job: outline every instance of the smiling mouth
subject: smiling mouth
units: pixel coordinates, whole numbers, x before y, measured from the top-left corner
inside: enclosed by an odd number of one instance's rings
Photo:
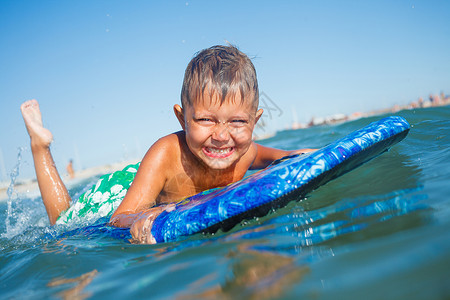
[[[234,147],[223,148],[203,147],[203,152],[208,156],[214,158],[225,158],[231,155],[234,151]]]

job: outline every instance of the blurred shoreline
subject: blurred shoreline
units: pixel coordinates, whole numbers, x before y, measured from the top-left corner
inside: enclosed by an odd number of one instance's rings
[[[430,94],[428,99],[426,101],[421,97],[416,100],[418,101],[413,101],[405,105],[401,105],[397,104],[389,108],[382,109],[365,112],[355,112],[349,115],[341,114],[335,114],[330,116],[324,117],[315,117],[311,118],[310,122],[306,124],[302,123],[294,122],[288,129],[298,129],[307,128],[315,126],[326,125],[333,124],[342,123],[355,120],[362,118],[385,114],[390,113],[395,113],[402,110],[410,110],[420,108],[437,107],[450,105],[450,96],[445,95],[442,91],[440,95],[436,95]]]

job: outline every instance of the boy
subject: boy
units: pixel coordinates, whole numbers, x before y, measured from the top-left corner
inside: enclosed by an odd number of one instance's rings
[[[174,202],[205,190],[226,185],[242,179],[247,170],[264,168],[274,160],[293,153],[292,152],[265,147],[252,142],[252,132],[264,110],[258,108],[259,94],[255,68],[249,58],[233,46],[215,46],[198,53],[187,66],[181,94],[181,105],[175,104],[173,110],[183,130],[166,136],[154,143],[144,157],[134,180],[123,200],[110,219],[110,224],[119,227],[129,227],[134,241],[142,243],[156,243],[150,232],[154,219],[164,210],[171,210]],[[55,224],[60,215],[70,207],[70,197],[56,169],[49,148],[53,135],[43,127],[41,115],[37,101],[31,100],[21,105],[22,114],[31,140],[31,148],[40,190],[51,224]],[[294,153],[303,153],[312,151],[312,149],[302,149]]]

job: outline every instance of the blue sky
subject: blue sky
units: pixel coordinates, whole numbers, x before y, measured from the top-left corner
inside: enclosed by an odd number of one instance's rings
[[[0,172],[0,180],[6,180],[17,161],[17,148],[25,147],[20,170],[22,178],[33,177],[33,170],[28,139],[19,108],[22,101],[35,98],[40,102],[45,124],[54,134],[53,154],[58,167],[63,171],[68,159],[75,158],[75,168],[88,167],[118,161],[124,158],[141,157],[158,137],[180,129],[172,112],[173,104],[178,103],[184,69],[195,52],[213,45],[230,42],[252,57],[257,70],[260,88],[281,110],[267,119],[268,131],[284,128],[292,122],[294,109],[302,123],[308,121],[311,117],[376,109],[409,102],[433,93],[450,92],[450,1],[178,1],[45,1],[0,1]]]

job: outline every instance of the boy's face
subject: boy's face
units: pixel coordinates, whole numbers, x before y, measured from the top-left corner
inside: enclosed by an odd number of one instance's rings
[[[226,101],[222,104],[215,99],[209,100],[206,96],[204,101],[195,101],[194,105],[189,105],[182,110],[177,104],[175,107],[175,112],[186,133],[186,141],[191,152],[206,165],[213,169],[226,169],[238,161],[248,150],[252,142],[252,133],[255,125],[262,113],[261,109],[257,111],[252,105],[250,100],[243,103],[231,101]]]

